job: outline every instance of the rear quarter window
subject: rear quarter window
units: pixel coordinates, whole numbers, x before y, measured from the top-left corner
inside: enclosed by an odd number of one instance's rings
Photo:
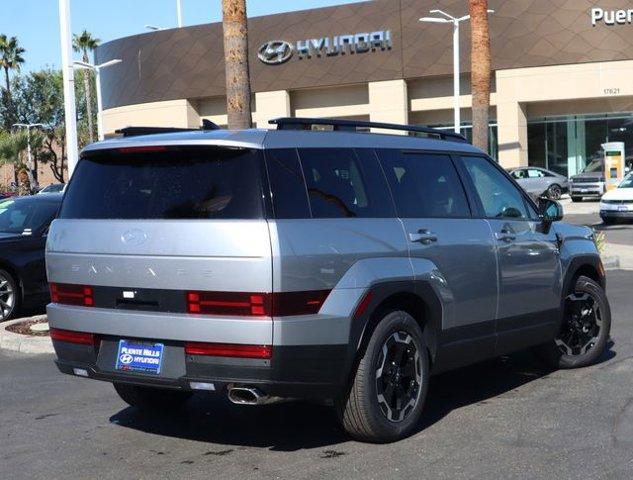
[[[219,148],[214,147],[158,147],[146,149],[124,149],[90,152],[80,160],[66,193],[59,217],[69,219],[258,219],[264,216],[262,188],[262,155],[260,150]]]

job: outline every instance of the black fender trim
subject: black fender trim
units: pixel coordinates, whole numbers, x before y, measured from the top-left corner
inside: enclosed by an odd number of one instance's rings
[[[421,324],[424,338],[432,360],[437,356],[439,338],[442,326],[442,303],[436,292],[427,280],[409,280],[378,283],[372,286],[360,300],[359,304],[369,295],[371,296],[367,306],[361,315],[353,314],[351,324],[345,365],[342,371],[342,380],[345,385],[349,382],[363,351],[380,319],[379,315],[381,306],[389,304],[389,299],[393,297],[407,298],[418,301],[420,305],[424,305],[424,311],[415,316]]]

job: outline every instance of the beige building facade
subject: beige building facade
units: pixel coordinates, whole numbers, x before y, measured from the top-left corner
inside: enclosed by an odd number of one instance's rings
[[[273,128],[267,121],[285,116],[344,118],[453,128],[450,26],[416,22],[438,2],[379,0],[352,5],[263,17],[251,21],[250,61],[254,94],[252,99],[253,121],[258,128]],[[595,5],[581,0],[562,2],[544,2],[525,0],[489,1],[496,12],[491,18],[494,75],[490,117],[491,155],[505,167],[539,165],[572,176],[598,155],[602,142],[624,141],[628,159],[633,160],[633,25],[601,22]],[[218,24],[152,33],[111,42],[98,50],[99,61],[122,57],[124,62],[137,61],[129,68],[112,68],[105,89],[104,127],[107,134],[129,125],[197,127],[206,118],[223,127],[227,124],[221,47],[218,43]],[[470,135],[469,31],[465,28],[462,35],[462,63],[461,94],[462,134]],[[171,39],[195,57],[186,66],[169,47]],[[458,15],[464,14],[465,2],[440,1],[441,7]],[[202,50],[203,40],[217,50],[197,57],[190,52]],[[151,55],[143,53],[156,42]],[[618,1],[610,1],[609,5],[617,10]],[[161,47],[164,55],[152,58]]]

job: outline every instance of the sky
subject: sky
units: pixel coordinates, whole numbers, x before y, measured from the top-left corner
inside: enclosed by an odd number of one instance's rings
[[[71,24],[73,33],[78,33],[85,29],[103,42],[130,35],[147,32],[146,24],[168,28],[177,26],[176,0],[71,0]],[[58,0],[0,0],[0,12],[0,32],[10,36],[16,36],[21,46],[26,49],[24,56],[26,61],[22,68],[23,73],[47,67],[59,67],[61,63],[58,8]],[[247,7],[249,17],[356,2],[360,0],[248,0]],[[221,21],[221,0],[181,0],[184,26]]]

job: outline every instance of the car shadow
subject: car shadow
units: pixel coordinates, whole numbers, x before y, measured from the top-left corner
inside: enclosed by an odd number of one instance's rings
[[[232,405],[224,395],[195,394],[182,409],[169,415],[149,414],[132,407],[125,408],[111,417],[110,422],[120,426],[148,433],[218,445],[218,451],[210,450],[208,454],[220,455],[230,451],[231,447],[251,447],[266,448],[272,451],[293,451],[329,447],[350,441],[339,426],[333,407],[300,401],[253,407]],[[423,417],[416,431],[418,433],[440,421],[452,411],[472,404],[485,403],[537,379],[546,378],[553,370],[547,369],[529,350],[498,358],[432,377]],[[610,347],[599,363],[609,360],[617,354]],[[326,450],[325,454],[338,455],[337,450]]]

